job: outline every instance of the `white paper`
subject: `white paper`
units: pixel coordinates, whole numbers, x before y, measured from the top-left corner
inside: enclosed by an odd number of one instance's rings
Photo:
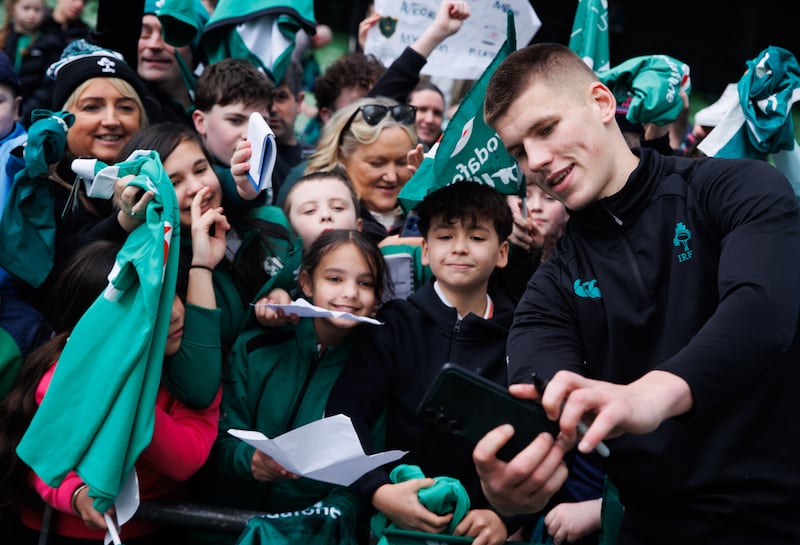
[[[344,486],[348,486],[367,472],[387,463],[400,459],[407,451],[393,450],[369,455],[365,454],[349,417],[339,414],[315,421],[290,431],[273,439],[268,438],[258,431],[228,429],[229,433],[268,455],[290,472],[317,480]]]
[[[300,317],[322,317],[343,318],[378,325],[383,325],[383,323],[373,318],[355,315],[347,312],[334,311],[313,305],[304,299],[298,299],[289,304],[275,304],[271,303],[261,304],[255,304],[251,303],[252,306],[267,306],[273,310],[282,309],[286,315],[295,314]]]
[[[275,134],[259,112],[252,112],[249,119],[247,140],[250,141],[252,154],[250,160],[250,168],[247,175],[251,183],[257,191],[272,187],[272,175],[277,155]]]
[[[526,46],[541,27],[541,23],[529,0],[504,0],[500,2],[488,2],[484,0],[468,0],[471,14],[463,23],[459,31],[445,39],[429,56],[421,71],[422,74],[456,79],[477,80],[495,56],[507,35],[507,10],[513,11],[518,48]],[[430,26],[434,19],[442,0],[416,0],[412,2],[398,2],[394,0],[374,0],[375,11],[395,22],[394,31],[387,29],[381,30],[379,22],[369,30],[364,48],[365,53],[375,54],[387,67]]]
[[[135,515],[140,503],[139,487],[138,478],[136,472],[132,470],[118,494],[114,502],[115,512],[115,516],[104,515],[109,529],[107,530],[104,540],[104,544],[108,545],[113,542],[116,545],[122,544],[119,537],[119,529]]]

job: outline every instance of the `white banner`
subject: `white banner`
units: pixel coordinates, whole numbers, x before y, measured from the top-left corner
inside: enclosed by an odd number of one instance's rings
[[[491,62],[506,38],[507,10],[514,12],[518,48],[526,46],[541,27],[541,22],[528,0],[469,0],[471,14],[457,33],[449,37],[432,52],[421,72],[426,75],[455,79],[476,80]],[[433,21],[440,6],[441,0],[374,0],[375,9],[383,18],[368,33],[364,49],[366,53],[373,54],[388,66],[399,56],[404,49],[412,44]]]

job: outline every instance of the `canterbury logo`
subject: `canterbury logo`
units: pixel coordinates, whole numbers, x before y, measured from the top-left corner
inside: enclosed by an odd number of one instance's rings
[[[108,73],[116,73],[116,63],[112,60],[107,57],[103,57],[96,62],[101,68],[101,72]]]
[[[596,299],[600,299],[602,297],[601,292],[597,284],[597,280],[593,279],[589,281],[584,282],[580,279],[576,279],[574,282],[573,287],[575,294],[580,297]]]

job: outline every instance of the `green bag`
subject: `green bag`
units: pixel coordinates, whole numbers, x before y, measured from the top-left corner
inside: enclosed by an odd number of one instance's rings
[[[237,541],[238,545],[358,545],[357,530],[359,507],[357,500],[345,491],[334,491],[327,498],[304,509],[282,513],[267,514],[251,518]]]

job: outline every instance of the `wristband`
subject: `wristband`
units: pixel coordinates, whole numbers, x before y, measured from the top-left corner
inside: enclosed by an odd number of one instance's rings
[[[192,264],[194,265],[190,265],[190,269],[194,269],[195,268],[199,269],[203,269],[213,273],[213,268],[205,265],[196,265]]]
[[[77,508],[77,499],[80,492],[84,489],[88,488],[88,485],[84,484],[76,488],[72,495],[71,500],[71,507],[72,511],[75,515],[81,517],[80,513]]]

